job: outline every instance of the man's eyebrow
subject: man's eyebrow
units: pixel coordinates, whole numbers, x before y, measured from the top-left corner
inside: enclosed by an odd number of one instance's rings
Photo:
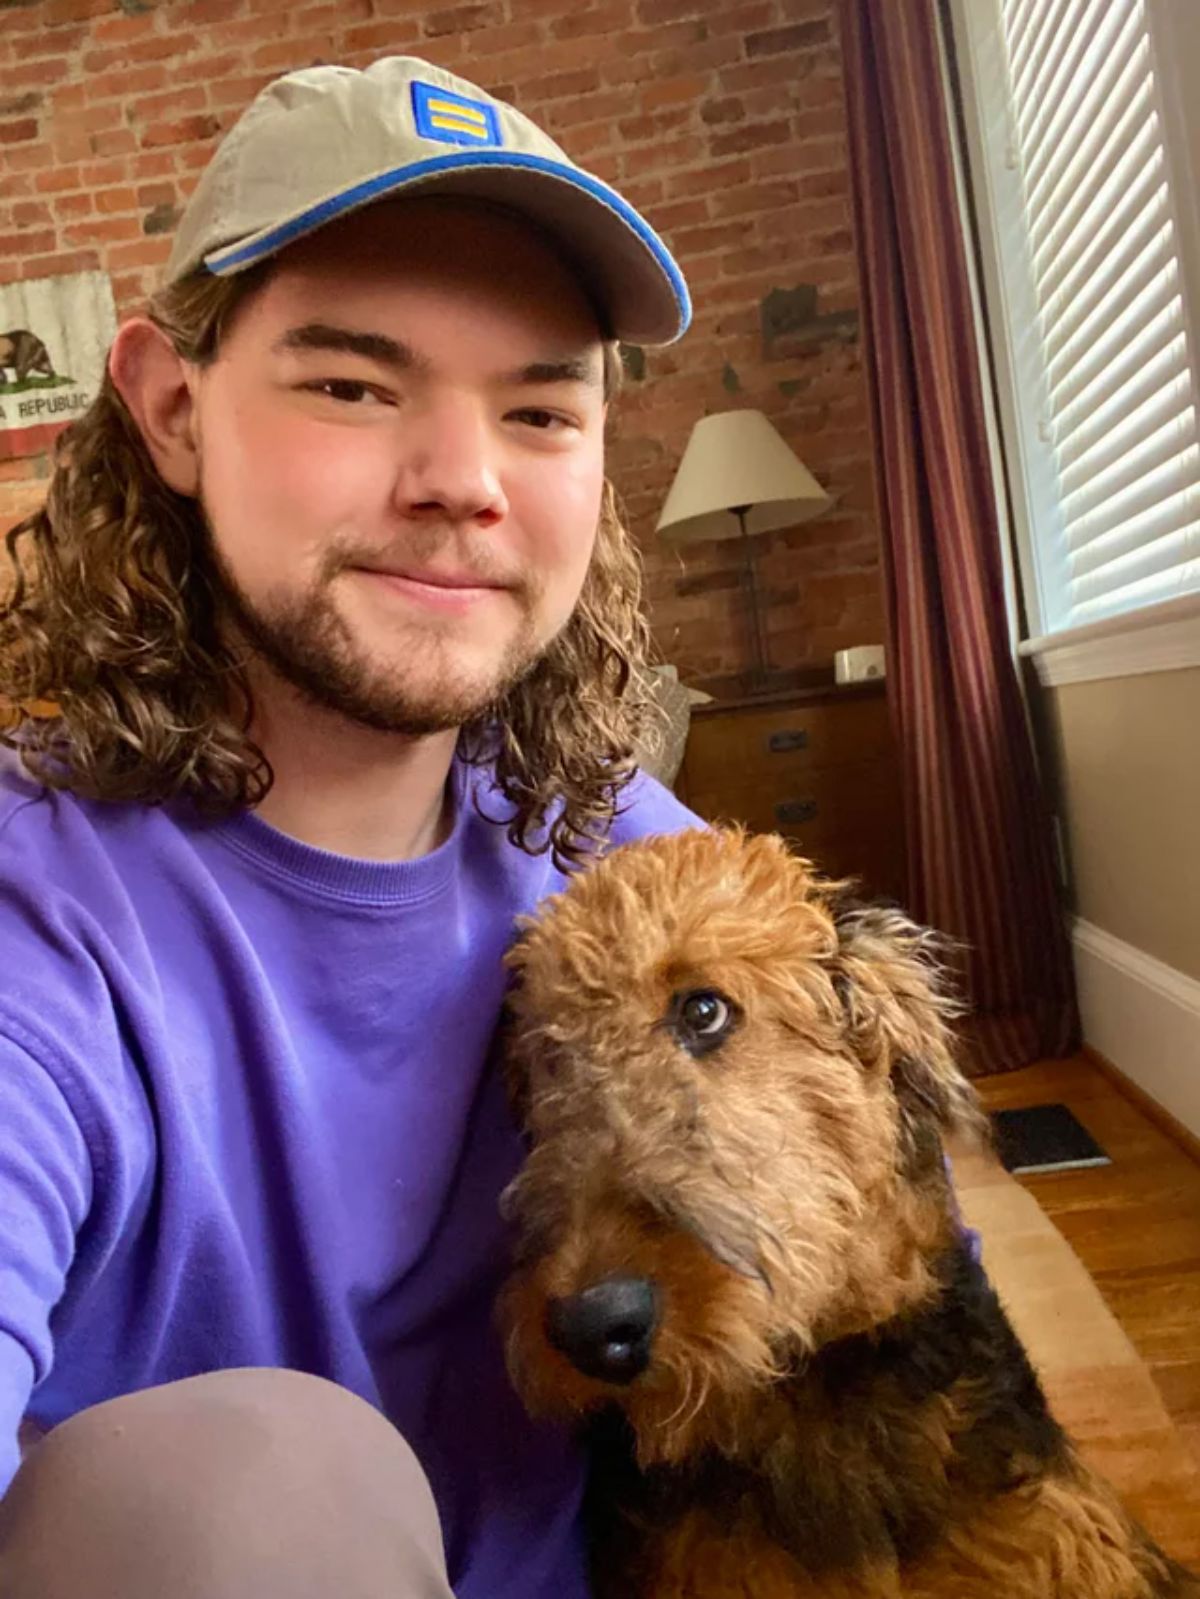
[[[583,355],[561,359],[534,362],[505,375],[502,382],[516,386],[560,383],[579,383],[598,388],[602,387],[602,374],[595,362]]]
[[[272,346],[276,351],[295,350],[335,352],[353,354],[404,371],[427,372],[433,363],[406,343],[381,333],[350,329],[320,322],[311,322],[288,329]],[[500,381],[504,386],[528,386],[559,383],[579,383],[598,388],[603,387],[603,376],[596,363],[586,353],[562,358],[531,362],[501,376]]]
[[[311,322],[288,329],[274,344],[274,350],[313,350],[354,354],[404,371],[425,370],[430,363],[409,346],[387,335],[375,332],[360,331],[318,322]]]

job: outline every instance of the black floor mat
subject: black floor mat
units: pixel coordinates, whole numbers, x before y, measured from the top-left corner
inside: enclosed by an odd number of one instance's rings
[[[992,1119],[998,1152],[1005,1168],[1012,1173],[1050,1172],[1111,1164],[1110,1158],[1064,1104],[1051,1104],[993,1112]]]

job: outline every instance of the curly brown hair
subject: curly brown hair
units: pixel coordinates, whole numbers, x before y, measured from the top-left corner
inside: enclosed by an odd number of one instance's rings
[[[274,781],[269,761],[250,735],[253,705],[248,677],[222,627],[221,587],[209,557],[202,511],[196,501],[169,488],[159,475],[131,415],[107,373],[94,403],[56,441],[54,469],[45,505],[6,534],[13,583],[0,608],[0,700],[15,708],[0,741],[17,750],[27,771],[40,783],[95,799],[159,804],[184,795],[211,814],[259,805]],[[607,480],[594,552],[577,607],[568,623],[520,683],[459,732],[459,752],[472,765],[493,764],[510,840],[532,854],[551,849],[560,864],[576,864],[603,837],[636,766],[635,747],[651,734],[652,704],[645,688],[649,633],[641,608],[641,561]],[[153,297],[147,311],[186,361],[211,364],[235,312],[266,281],[268,263],[227,279],[199,272]],[[605,393],[611,397],[620,388],[621,362],[615,343],[605,342]]]

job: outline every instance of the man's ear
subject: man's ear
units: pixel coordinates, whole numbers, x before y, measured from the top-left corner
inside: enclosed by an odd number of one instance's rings
[[[835,921],[840,944],[830,972],[842,1003],[850,1045],[866,1067],[888,1073],[899,1106],[907,1119],[935,1124],[939,1133],[960,1133],[977,1139],[986,1136],[986,1125],[975,1091],[958,1066],[951,1023],[962,1009],[949,990],[936,935],[916,925],[900,911],[882,905],[841,909]]]
[[[174,348],[168,336],[149,318],[139,316],[126,321],[119,329],[109,354],[108,369],[113,383],[133,418],[161,478],[177,493],[193,497],[199,492],[199,460],[195,442],[193,396],[189,378],[191,369]]]

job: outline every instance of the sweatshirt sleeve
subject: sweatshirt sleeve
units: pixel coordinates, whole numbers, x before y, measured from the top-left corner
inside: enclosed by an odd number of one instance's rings
[[[64,1292],[79,1232],[90,1209],[93,1187],[92,1165],[86,1140],[59,1087],[41,1064],[12,1038],[0,1035],[0,1496],[5,1491],[19,1464],[17,1432],[34,1386],[47,1375],[54,1355],[49,1318]]]

